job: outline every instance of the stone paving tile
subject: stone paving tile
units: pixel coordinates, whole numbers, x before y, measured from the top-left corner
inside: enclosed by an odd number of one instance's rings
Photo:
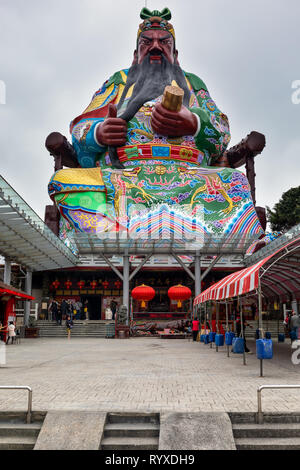
[[[162,411],[167,410],[188,411],[256,411],[257,405],[256,391],[258,386],[264,384],[291,384],[300,383],[300,366],[292,365],[290,344],[274,344],[274,358],[270,361],[264,361],[264,378],[259,378],[259,362],[254,354],[246,357],[247,365],[243,365],[242,355],[232,355],[228,358],[225,348],[219,348],[219,352],[203,344],[182,340],[162,340],[158,338],[133,338],[124,340],[92,338],[72,338],[70,342],[63,338],[24,339],[20,345],[8,345],[7,350],[7,365],[0,367],[0,385],[30,385],[33,389],[33,406],[35,410],[73,409],[125,411]],[[263,391],[263,411],[300,411],[300,391],[290,390],[286,391]],[[0,391],[0,410],[26,409],[26,393],[19,391]],[[250,348],[255,351],[255,341],[248,340]]]

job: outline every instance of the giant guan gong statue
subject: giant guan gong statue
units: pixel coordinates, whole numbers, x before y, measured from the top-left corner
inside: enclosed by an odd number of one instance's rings
[[[169,22],[171,15],[169,9],[151,12],[144,8],[141,13],[142,22],[139,27],[133,62],[129,69],[123,69],[113,74],[94,95],[89,106],[71,122],[72,146],[65,141],[59,147],[54,143],[57,133],[49,135],[46,146],[54,154],[63,155],[61,168],[53,175],[49,184],[49,193],[67,224],[72,230],[102,234],[113,231],[124,231],[128,234],[142,237],[157,233],[169,233],[214,234],[218,236],[231,233],[247,234],[259,237],[263,235],[263,230],[255,209],[248,179],[235,167],[246,162],[238,151],[236,160],[226,149],[230,139],[228,117],[221,112],[211,97],[205,84],[198,76],[184,71],[179,64],[173,27]],[[262,150],[264,142],[260,149],[253,149],[252,156]]]

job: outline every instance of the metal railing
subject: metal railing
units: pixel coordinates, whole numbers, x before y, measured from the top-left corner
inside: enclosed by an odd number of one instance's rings
[[[2,388],[2,390],[6,389],[7,390],[14,390],[12,389],[19,390],[21,389],[29,391],[28,392],[28,403],[26,419],[27,424],[30,424],[31,422],[32,408],[32,391],[31,387],[27,386],[0,386],[0,391]]]
[[[262,398],[261,394],[263,389],[300,389],[300,385],[262,385],[257,389],[258,407],[258,415],[257,413],[258,420],[258,424],[262,424],[263,422],[262,400]]]

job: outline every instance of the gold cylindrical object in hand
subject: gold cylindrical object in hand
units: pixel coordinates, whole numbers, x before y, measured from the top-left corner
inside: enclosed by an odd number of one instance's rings
[[[162,103],[163,107],[164,107],[168,110],[177,112],[180,111],[183,101],[184,94],[184,90],[177,86],[166,86],[163,94]]]

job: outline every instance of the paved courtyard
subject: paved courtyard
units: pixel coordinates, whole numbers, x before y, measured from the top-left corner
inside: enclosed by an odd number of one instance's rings
[[[23,339],[21,344],[7,346],[7,364],[0,367],[0,385],[30,385],[33,390],[33,410],[68,409],[117,411],[160,411],[165,410],[188,411],[256,411],[257,407],[256,391],[258,386],[264,384],[300,384],[300,365],[293,365],[291,361],[291,349],[289,343],[275,344],[274,360],[264,361],[264,369],[265,377],[259,378],[259,362],[254,355],[247,355],[247,366],[243,365],[243,355],[232,355],[228,359],[225,347],[219,349],[218,353],[208,345],[186,340],[165,340],[157,338],[107,339],[87,338],[72,338],[70,342],[64,338]],[[300,411],[300,391],[263,391],[263,411]],[[0,410],[25,410],[27,393],[23,391],[0,391]],[[255,341],[248,340],[248,345],[255,352]]]

